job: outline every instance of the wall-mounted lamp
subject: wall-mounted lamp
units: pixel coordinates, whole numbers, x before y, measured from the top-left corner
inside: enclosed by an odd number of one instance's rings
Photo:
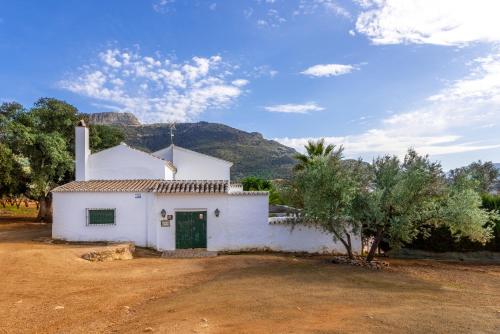
[[[214,212],[215,216],[218,217],[219,217],[220,213],[220,211],[217,207]]]
[[[160,213],[162,218],[165,218],[166,214],[166,210],[164,209],[162,209]]]

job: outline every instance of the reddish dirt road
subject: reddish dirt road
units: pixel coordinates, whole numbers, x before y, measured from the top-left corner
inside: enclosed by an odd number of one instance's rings
[[[329,263],[322,257],[298,257],[271,254],[231,255],[200,259],[166,259],[151,257],[140,257],[132,260],[95,263],[80,259],[81,254],[100,246],[52,244],[31,241],[37,237],[50,235],[49,226],[18,222],[10,224],[0,221],[0,263],[2,282],[0,293],[0,333],[135,333],[149,331],[160,333],[478,333],[500,333],[500,266],[441,262],[430,260],[390,260],[391,269],[379,272]]]

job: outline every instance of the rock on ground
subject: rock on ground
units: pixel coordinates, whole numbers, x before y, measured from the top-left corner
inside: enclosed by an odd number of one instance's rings
[[[82,255],[83,259],[93,262],[98,262],[118,260],[126,260],[133,259],[133,254],[135,250],[135,246],[132,242],[127,244],[123,244],[111,246],[99,251],[91,251]]]

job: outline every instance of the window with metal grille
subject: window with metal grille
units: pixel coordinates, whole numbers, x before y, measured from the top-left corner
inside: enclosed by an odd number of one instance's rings
[[[114,225],[115,223],[115,209],[87,209],[87,224],[90,225]]]

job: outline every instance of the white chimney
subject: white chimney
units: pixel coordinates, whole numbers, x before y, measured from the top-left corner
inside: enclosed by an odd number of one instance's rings
[[[90,153],[89,144],[89,130],[85,124],[84,120],[80,120],[75,128],[75,181],[87,181],[89,178],[89,170],[88,165]]]

